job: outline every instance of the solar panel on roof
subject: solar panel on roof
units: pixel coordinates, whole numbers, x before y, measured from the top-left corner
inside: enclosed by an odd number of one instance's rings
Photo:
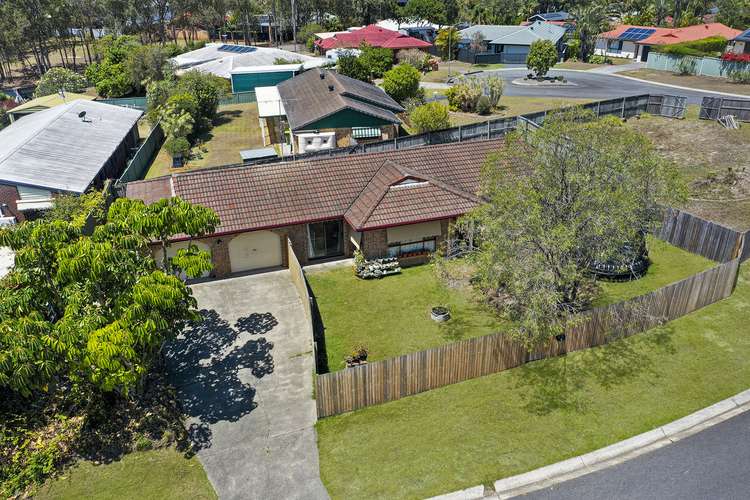
[[[256,50],[256,48],[242,45],[221,45],[217,50],[225,52],[238,53],[247,53],[252,52]]]
[[[645,28],[628,28],[618,37],[620,40],[635,41],[639,41],[649,37],[656,31],[655,29]]]

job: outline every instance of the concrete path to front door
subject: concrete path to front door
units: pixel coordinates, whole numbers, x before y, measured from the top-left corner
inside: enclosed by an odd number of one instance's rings
[[[314,362],[310,327],[288,270],[267,273],[196,284],[192,288],[203,318],[201,323],[188,328],[168,349],[167,357],[170,374],[186,414],[189,433],[209,478],[221,499],[327,499],[328,495],[320,479],[315,430],[316,415],[312,381]]]

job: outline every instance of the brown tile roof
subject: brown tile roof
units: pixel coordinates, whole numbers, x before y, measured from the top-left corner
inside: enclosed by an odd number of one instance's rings
[[[465,213],[479,203],[480,199],[474,194],[467,192],[411,169],[405,168],[391,161],[386,161],[351,205],[343,217],[357,231],[370,230],[386,226],[452,217]]]
[[[216,233],[228,233],[262,229],[343,217],[352,208],[352,217],[362,217],[378,191],[371,182],[385,164],[394,165],[393,171],[383,170],[377,182],[380,190],[387,182],[406,172],[428,181],[428,186],[389,190],[370,212],[366,222],[369,227],[404,224],[434,218],[455,216],[474,204],[468,198],[478,191],[480,170],[489,153],[496,151],[503,145],[503,138],[493,140],[447,144],[391,151],[244,167],[228,167],[184,173],[158,179],[127,183],[127,197],[153,201],[163,196],[171,178],[175,195],[193,203],[199,203],[215,210],[221,221]]]
[[[311,124],[345,109],[350,109],[397,124],[401,122],[395,114],[405,110],[381,89],[376,86],[327,70],[308,70],[300,75],[280,83],[277,87],[284,106],[287,118],[292,130],[300,130]]]
[[[172,187],[172,177],[161,177],[148,180],[127,183],[127,198],[142,199],[146,204],[150,204],[164,198],[173,196]]]

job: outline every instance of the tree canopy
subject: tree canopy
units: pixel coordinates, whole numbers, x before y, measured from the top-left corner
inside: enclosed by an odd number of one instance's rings
[[[608,261],[660,221],[659,202],[680,200],[686,191],[674,165],[660,157],[647,137],[624,125],[615,116],[596,120],[588,111],[574,110],[547,117],[543,127],[526,140],[515,134],[509,136],[504,147],[489,160],[482,171],[481,194],[489,201],[465,218],[463,224],[470,223],[479,229],[480,249],[477,254],[478,281],[485,292],[515,324],[510,333],[530,350],[563,331],[576,313],[589,306],[596,284],[590,270],[594,262]]]
[[[213,231],[219,220],[211,210],[173,198],[148,206],[139,201],[119,199],[109,208],[105,221],[89,235],[84,234],[81,219],[66,220],[54,217],[26,222],[14,227],[0,229],[0,245],[11,247],[15,253],[15,266],[0,282],[0,385],[28,397],[37,391],[51,391],[62,385],[128,394],[138,385],[165,341],[174,337],[186,322],[195,318],[196,303],[189,289],[177,275],[181,272],[195,277],[210,268],[210,258],[193,245],[170,260],[165,258],[166,270],[159,269],[149,250],[149,241],[166,239],[177,234],[197,236]]]

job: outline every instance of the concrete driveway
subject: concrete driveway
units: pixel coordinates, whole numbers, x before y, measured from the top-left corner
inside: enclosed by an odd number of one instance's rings
[[[307,323],[300,300],[287,270],[192,285],[204,321],[188,329],[168,349],[167,357],[170,374],[188,419],[188,428],[199,457],[215,490],[222,499],[320,499],[329,498],[319,476],[319,465],[314,426],[316,419],[312,382],[314,365],[310,327]]]

